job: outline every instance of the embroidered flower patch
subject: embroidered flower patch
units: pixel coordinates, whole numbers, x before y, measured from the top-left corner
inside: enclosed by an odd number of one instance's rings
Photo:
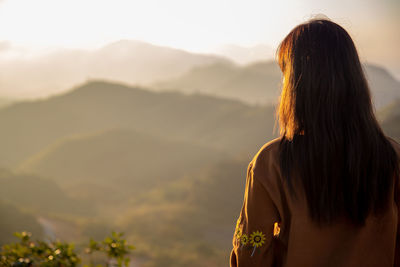
[[[259,230],[255,230],[250,234],[244,233],[242,228],[240,228],[240,217],[237,221],[234,235],[235,241],[238,244],[243,248],[252,248],[252,251],[251,256],[253,256],[257,248],[259,248],[266,244],[266,236],[263,232]],[[279,237],[280,231],[281,231],[279,222],[275,222],[273,228],[272,236],[275,238]]]
[[[249,240],[248,236],[245,234],[243,234],[240,239],[242,245],[247,245],[247,244]]]
[[[258,247],[262,246],[265,242],[266,239],[264,234],[260,231],[254,231],[250,236],[250,242],[253,246]]]

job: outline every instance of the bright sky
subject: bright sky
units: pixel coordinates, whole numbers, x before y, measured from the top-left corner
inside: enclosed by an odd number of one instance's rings
[[[0,41],[8,41],[13,45],[41,49],[51,47],[66,47],[95,48],[120,39],[134,39],[146,41],[155,44],[169,46],[197,52],[212,52],[216,47],[226,44],[235,44],[245,46],[252,46],[260,43],[271,45],[274,49],[278,43],[295,25],[304,21],[314,14],[323,13],[346,28],[353,37],[362,57],[369,61],[376,62],[388,67],[400,78],[400,55],[398,51],[400,44],[400,0],[337,0],[331,1],[307,0],[140,0],[0,0]]]

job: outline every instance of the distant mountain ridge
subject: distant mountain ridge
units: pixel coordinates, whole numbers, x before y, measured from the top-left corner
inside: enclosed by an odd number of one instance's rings
[[[373,98],[374,103],[377,110],[378,110],[392,103],[394,99],[400,98],[400,81],[396,80],[388,71],[388,70],[380,66],[373,64],[366,64],[364,65],[366,77],[369,83]]]
[[[269,48],[263,45],[250,48],[239,47],[234,45],[223,47],[226,57],[216,54],[208,54],[194,53],[169,47],[155,45],[137,40],[121,40],[92,51],[74,49],[53,51],[36,57],[24,58],[14,58],[0,57],[0,67],[2,71],[2,89],[0,97],[11,96],[20,99],[44,97],[62,92],[76,85],[87,81],[101,79],[147,87],[149,89],[156,85],[159,89],[172,89],[187,92],[201,92],[228,98],[238,99],[249,103],[268,104],[275,103],[280,90],[280,70],[271,59]],[[366,69],[376,101],[376,108],[384,107],[394,96],[398,98],[399,82],[390,75],[384,68],[368,63]],[[235,60],[243,62],[242,58],[250,58],[253,53],[255,61],[250,62],[246,61],[246,65],[238,65],[234,63],[232,52],[240,57]],[[5,51],[10,48],[6,44]]]
[[[184,74],[172,79],[154,82],[151,86],[160,90],[179,90],[185,92],[199,92],[227,98],[241,100],[251,104],[264,104],[269,105],[277,103],[279,98],[281,82],[281,71],[274,60],[254,62],[243,66],[225,63],[214,63],[193,68]],[[394,99],[400,97],[400,84],[385,68],[372,64],[365,64],[364,67],[367,79],[369,83],[376,109],[379,109],[387,105]]]
[[[4,94],[20,98],[34,98],[57,94],[89,79],[102,79],[118,81],[133,84],[145,84],[155,80],[171,78],[195,66],[217,62],[230,62],[230,60],[221,56],[210,54],[191,53],[180,49],[156,45],[136,40],[121,40],[95,50],[64,49],[51,52],[36,57],[9,59],[0,57],[0,67],[2,71],[2,91],[0,97]]]
[[[174,79],[165,81],[154,82],[150,87],[160,90],[177,90],[189,93],[196,92],[210,94],[210,95],[243,101],[250,104],[256,104],[271,105],[277,103],[280,91],[280,85],[281,73],[277,65],[273,61],[258,62],[242,66],[224,63],[215,63],[208,65],[204,65],[193,68],[186,73]]]
[[[378,117],[380,121],[382,127],[387,135],[393,138],[398,142],[400,142],[400,98],[393,100],[391,104],[388,105],[378,113]]]
[[[239,64],[248,64],[252,62],[258,61],[261,59],[272,59],[274,56],[274,51],[271,46],[263,44],[259,44],[254,46],[248,47],[238,45],[230,44],[226,44],[228,45],[223,45],[219,47],[215,50],[216,54],[224,56],[231,59]]]

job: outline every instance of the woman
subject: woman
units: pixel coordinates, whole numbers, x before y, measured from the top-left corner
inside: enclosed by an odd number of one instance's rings
[[[283,78],[281,97],[278,112],[281,137],[264,144],[248,165],[244,200],[233,238],[233,247],[230,257],[230,266],[278,266],[295,267],[306,266],[377,266],[384,267],[400,266],[398,205],[400,201],[399,186],[399,163],[400,145],[384,135],[374,115],[369,89],[352,39],[342,27],[328,20],[315,19],[295,27],[280,44],[277,55]]]

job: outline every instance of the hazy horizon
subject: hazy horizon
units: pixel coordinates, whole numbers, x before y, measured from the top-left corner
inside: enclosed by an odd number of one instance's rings
[[[137,40],[158,46],[169,47],[194,53],[222,55],[241,64],[259,60],[271,59],[278,44],[293,27],[318,14],[323,14],[344,27],[351,35],[357,47],[362,61],[376,64],[383,67],[399,80],[400,76],[400,54],[398,50],[400,43],[400,33],[398,29],[400,22],[400,2],[391,0],[377,1],[370,0],[324,2],[313,0],[304,0],[300,1],[290,0],[275,2],[255,0],[247,1],[242,0],[232,1],[185,1],[177,0],[161,1],[153,0],[137,2],[113,1],[60,1],[40,0],[36,1],[20,0],[0,0],[0,62],[11,58],[26,61],[45,55],[62,51],[80,50],[93,51],[121,40]],[[3,88],[7,87],[7,75],[3,74],[0,80]],[[19,88],[7,88],[15,91]]]
[[[157,67],[157,55],[152,55],[152,51],[167,55],[166,64],[173,64],[175,60],[185,61],[192,56],[200,58],[185,66],[181,66],[179,71],[172,71],[171,78],[160,78],[163,81],[178,77],[193,70],[198,66],[205,66],[227,60],[238,67],[245,67],[257,63],[275,61],[274,56],[275,50],[265,43],[249,47],[231,44],[221,45],[213,52],[203,53],[155,44],[139,40],[129,40],[123,39],[105,45],[99,48],[87,49],[53,47],[52,49],[31,49],[20,47],[15,47],[8,42],[0,42],[0,66],[4,66],[3,76],[0,80],[2,84],[0,91],[0,98],[7,99],[38,99],[58,94],[91,80],[100,80],[111,81],[153,89],[153,84],[160,80],[156,73],[165,73],[162,67]],[[145,82],[133,79],[127,79],[125,75],[117,75],[107,72],[96,70],[98,60],[102,60],[104,64],[114,64],[114,70],[117,74],[121,72],[136,73],[137,77],[143,76],[143,72],[138,71],[136,65],[128,62],[134,61],[139,56],[141,61],[147,64],[150,69],[155,67],[155,71],[145,72],[145,76],[149,76]],[[399,81],[400,77],[396,76],[393,70],[382,64],[369,61],[364,61],[361,63],[377,66],[382,68]],[[56,75],[49,75],[49,71],[57,71]],[[20,79],[21,74],[26,79]],[[69,68],[76,72],[74,75]]]

